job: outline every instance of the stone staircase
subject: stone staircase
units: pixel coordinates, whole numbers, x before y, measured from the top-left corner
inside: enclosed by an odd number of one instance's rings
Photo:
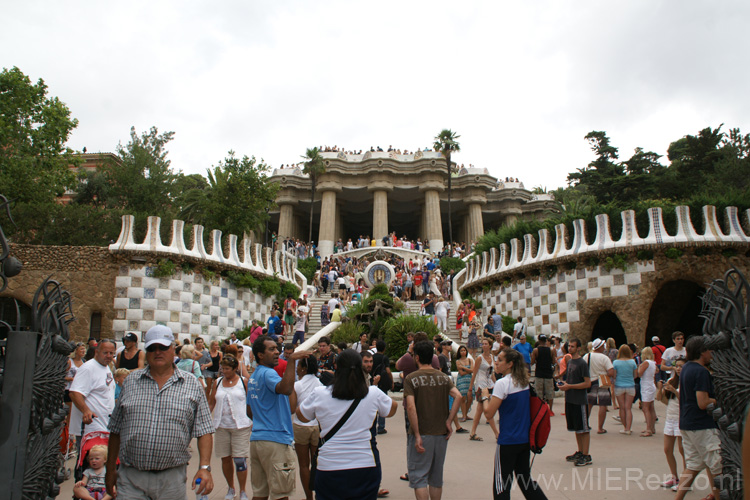
[[[317,296],[308,300],[308,305],[311,309],[309,318],[308,333],[308,337],[317,332],[322,328],[320,317],[321,306],[329,301],[331,297],[330,291],[329,293],[321,293]],[[455,314],[449,314],[449,330],[446,336],[456,343],[460,343],[460,331],[455,328]],[[418,315],[420,311],[421,301],[415,300],[406,302],[406,307],[409,314]]]

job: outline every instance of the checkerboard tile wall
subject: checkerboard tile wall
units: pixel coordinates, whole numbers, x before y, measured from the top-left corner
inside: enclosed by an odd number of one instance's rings
[[[530,335],[549,334],[558,334],[565,338],[570,331],[571,324],[580,320],[580,312],[582,301],[604,297],[618,297],[636,293],[641,282],[643,273],[654,272],[654,262],[648,261],[629,266],[627,270],[613,269],[608,271],[603,267],[580,269],[560,272],[550,277],[538,277],[506,286],[494,284],[492,290],[482,292],[480,299],[483,304],[483,314],[486,315],[492,307],[496,307],[499,313],[515,318],[523,316]]]
[[[179,272],[168,278],[153,278],[153,269],[149,267],[132,268],[121,266],[115,283],[116,289],[114,305],[116,319],[112,321],[115,338],[120,339],[126,331],[144,332],[156,324],[168,325],[180,340],[200,336],[209,339],[227,337],[233,330],[245,328],[254,319],[266,322],[272,306],[272,300],[246,289],[239,289],[221,277],[209,281],[200,274]]]

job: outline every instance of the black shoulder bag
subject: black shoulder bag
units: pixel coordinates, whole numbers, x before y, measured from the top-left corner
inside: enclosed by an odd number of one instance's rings
[[[319,441],[319,444],[311,461],[311,466],[309,486],[310,490],[314,490],[317,467],[317,459],[319,451],[326,441],[330,440],[335,435],[351,416],[362,399],[355,399],[351,404],[345,413],[331,430],[326,435],[321,437]]]

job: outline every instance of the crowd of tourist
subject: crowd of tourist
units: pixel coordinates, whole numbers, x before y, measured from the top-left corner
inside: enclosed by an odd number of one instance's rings
[[[246,499],[249,476],[254,497],[279,498],[293,494],[298,474],[307,498],[362,498],[386,497],[389,491],[383,487],[377,436],[387,432],[385,419],[394,415],[398,405],[387,395],[398,384],[403,388],[408,472],[402,476],[420,498],[438,498],[443,484],[443,466],[451,433],[467,433],[470,441],[482,441],[476,430],[484,416],[497,441],[493,498],[508,498],[514,476],[526,498],[547,498],[529,473],[529,394],[532,390],[553,408],[556,390],[564,392],[564,414],[568,430],[575,434],[576,452],[564,458],[578,467],[591,465],[589,416],[598,405],[596,434],[604,435],[608,406],[614,406],[621,434],[632,435],[632,410],[637,401],[645,420],[644,439],[657,434],[655,400],[667,405],[663,442],[669,477],[662,486],[673,488],[681,499],[701,470],[717,475],[721,469],[716,428],[706,409],[714,400],[710,375],[706,368],[711,356],[700,337],[691,338],[686,347],[683,333],[673,333],[673,347],[665,348],[656,336],[647,348],[598,338],[584,346],[579,339],[528,335],[524,319],[519,317],[510,334],[502,332],[502,318],[493,307],[484,319],[471,302],[464,301],[454,315],[456,326],[466,335],[457,346],[449,339],[437,336],[432,343],[423,331],[407,334],[408,351],[394,363],[400,377],[394,378],[384,340],[363,335],[355,343],[333,345],[328,336],[318,339],[316,351],[300,350],[311,312],[306,300],[290,297],[275,306],[263,328],[254,321],[247,338],[239,339],[234,332],[224,341],[198,339],[178,343],[169,327],[157,325],[144,334],[141,350],[138,333],[128,332],[119,348],[112,340],[77,344],[69,363],[66,398],[71,403],[70,434],[79,437],[92,432],[110,432],[109,449],[91,448],[84,478],[74,486],[78,498],[103,498],[106,492],[124,495],[170,498],[185,473],[191,439],[196,437],[200,466],[191,483],[198,493],[207,495],[215,487],[209,464],[212,451],[220,457],[227,490],[226,499]],[[338,286],[341,276],[356,278],[364,262],[325,259],[326,281]],[[329,319],[340,320],[341,306],[362,292],[345,278],[329,303]],[[441,294],[426,290],[423,313],[437,317]],[[403,263],[402,275],[411,275],[413,267],[435,271],[431,258],[418,263]],[[675,442],[682,457],[682,470],[675,459]],[[455,349],[456,382],[450,368]],[[471,430],[460,425],[471,420]]]

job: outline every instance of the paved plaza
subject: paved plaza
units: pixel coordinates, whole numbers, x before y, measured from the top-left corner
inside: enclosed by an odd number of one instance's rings
[[[668,470],[663,451],[663,429],[665,406],[657,402],[657,436],[643,439],[637,435],[645,427],[643,413],[634,408],[633,436],[619,435],[620,426],[610,417],[616,413],[609,412],[605,427],[609,433],[602,435],[591,434],[591,449],[594,465],[576,468],[563,457],[576,451],[574,436],[565,429],[562,399],[557,397],[555,405],[556,416],[552,418],[552,433],[543,453],[537,456],[532,469],[533,476],[539,481],[550,500],[596,499],[618,500],[671,499],[675,493],[659,486]],[[482,421],[477,432],[485,442],[470,442],[467,434],[455,434],[451,437],[445,466],[444,499],[476,500],[492,498],[491,484],[495,449],[491,429]],[[388,498],[396,500],[412,500],[414,495],[407,482],[398,479],[406,470],[404,418],[401,410],[395,416],[387,420],[388,433],[378,436],[378,446],[381,453],[383,473],[382,487],[391,491]],[[214,456],[212,460],[213,476],[216,486],[210,497],[211,500],[223,500],[226,490],[219,459]],[[702,499],[710,492],[706,476],[703,472],[696,481],[694,489],[686,498],[691,499]],[[59,498],[70,498],[74,480],[70,479],[63,484]],[[305,497],[298,479],[297,491],[290,499],[297,500]],[[188,477],[192,478],[197,466],[197,456],[188,467]],[[512,498],[524,498],[515,486]],[[188,485],[188,499],[195,498]],[[248,479],[248,495],[253,496]],[[395,393],[394,397],[400,399],[402,393]],[[72,459],[67,466],[73,467]]]

